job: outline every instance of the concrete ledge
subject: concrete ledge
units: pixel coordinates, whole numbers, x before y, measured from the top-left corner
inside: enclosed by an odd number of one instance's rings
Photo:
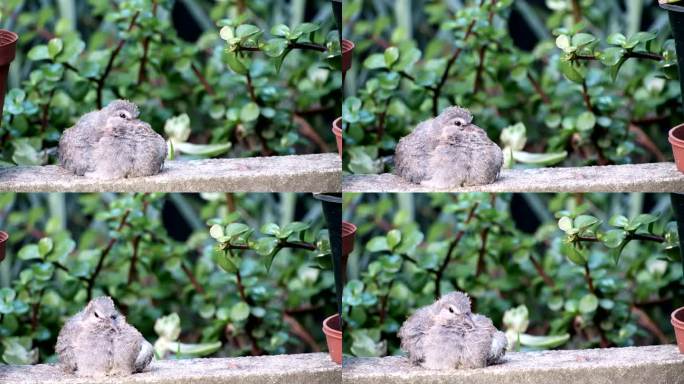
[[[447,191],[454,192],[480,191],[485,192],[684,192],[684,175],[678,171],[673,163],[654,163],[604,166],[522,169],[503,170],[499,178],[495,183],[483,186],[459,188]],[[381,174],[379,175],[347,175],[343,177],[342,187],[344,192],[429,192],[433,190],[408,182],[392,174]]]
[[[225,358],[215,358],[153,361],[145,372],[125,377],[95,378],[81,378],[63,373],[59,368],[53,365],[15,366],[0,365],[0,384],[32,384],[36,383],[57,384],[139,383],[158,384],[188,384],[192,383],[215,384],[251,384],[274,383],[292,384],[296,383],[317,384],[339,383],[341,379],[341,367],[331,361],[327,353],[311,353],[313,354],[282,355],[255,357]]]
[[[478,384],[523,384],[532,383],[555,384],[603,384],[684,383],[684,355],[679,353],[675,345],[582,350],[569,350],[509,353],[501,364],[482,369],[443,371],[432,371],[411,365],[405,357],[366,358],[345,358],[342,377],[344,383],[367,384],[388,384],[392,383],[431,384],[461,383]]]
[[[199,160],[183,161],[167,161],[161,173],[155,176],[114,180],[96,180],[72,175],[59,166],[20,166],[0,169],[0,191],[25,192],[339,192],[341,188],[341,162],[338,154],[334,153],[319,154],[246,158]]]

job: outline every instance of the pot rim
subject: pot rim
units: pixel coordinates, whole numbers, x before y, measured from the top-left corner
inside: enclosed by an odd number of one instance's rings
[[[684,10],[683,2],[681,0],[677,0],[672,2],[670,2],[667,0],[658,0],[659,6],[664,9],[671,11],[678,12],[683,12]]]
[[[333,121],[333,125],[332,130],[337,136],[339,131],[339,135],[341,135],[342,131],[342,117],[339,117]]]
[[[339,318],[339,314],[334,314],[334,315],[327,317],[323,322],[323,331],[325,335],[336,339],[342,339],[342,331],[332,328],[327,324],[331,321],[336,318]]]
[[[684,139],[681,139],[675,136],[674,133],[680,131],[684,131],[684,123],[682,123],[670,129],[668,133],[668,140],[673,146],[680,147],[684,148]],[[684,135],[684,132],[682,132],[682,135]]]
[[[341,45],[342,51],[342,53],[347,53],[351,51],[355,46],[354,42],[350,40],[346,39],[342,39]]]
[[[8,233],[4,231],[0,231],[0,244],[1,244],[5,242],[9,239],[9,235]]]
[[[671,313],[671,324],[676,328],[684,329],[684,321],[683,321],[679,319],[675,316],[681,312],[684,312],[684,307],[679,307]]]
[[[0,49],[4,48],[10,45],[14,44],[18,41],[19,35],[16,33],[8,30],[2,29],[0,29],[0,36],[6,36],[10,37],[10,39],[4,43],[0,42]]]
[[[356,233],[357,229],[356,225],[353,224],[349,222],[343,221],[342,224],[342,237],[345,237],[350,236]]]

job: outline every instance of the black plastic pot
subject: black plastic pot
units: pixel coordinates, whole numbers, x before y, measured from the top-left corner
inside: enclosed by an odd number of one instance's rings
[[[671,193],[671,202],[672,208],[677,225],[678,232],[679,238],[679,247],[680,255],[682,262],[682,269],[684,273],[684,194],[680,193]]]
[[[335,21],[338,31],[340,42],[342,39],[342,0],[331,0],[332,10],[333,8],[333,13]]]
[[[16,33],[9,31],[0,29],[0,124],[2,121],[3,109],[8,76],[10,66],[11,62],[15,59],[17,42],[19,37]]]
[[[673,3],[666,3],[661,0],[660,2],[660,6],[668,11],[669,21],[674,39],[677,57],[680,87],[682,96],[682,104],[684,107],[684,1],[680,1]]]
[[[317,199],[321,200],[324,214],[328,227],[332,256],[336,295],[337,299],[338,313],[342,314],[342,295],[344,284],[342,258],[342,240],[341,236],[342,228],[342,198],[340,193],[330,193],[328,194],[313,194]],[[340,318],[340,324],[343,322]]]

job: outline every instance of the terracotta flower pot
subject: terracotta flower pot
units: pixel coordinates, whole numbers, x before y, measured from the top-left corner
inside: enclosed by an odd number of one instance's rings
[[[3,261],[6,255],[6,244],[9,237],[9,233],[2,231],[0,231],[0,262]]]
[[[342,149],[343,145],[342,136],[342,117],[338,117],[338,118],[334,120],[332,127],[332,131],[335,136],[336,140],[337,147],[340,157],[342,157]]]
[[[668,139],[671,145],[675,161],[677,168],[679,171],[684,173],[684,124],[681,124],[669,130]]]
[[[671,323],[674,327],[677,344],[679,349],[680,353],[684,354],[684,307],[681,307],[672,312],[671,317]]]
[[[340,325],[340,317],[338,313],[325,319],[323,323],[323,331],[326,337],[326,340],[331,360],[338,364],[342,364],[342,333]]]
[[[352,55],[353,49],[355,46],[352,41],[346,39],[342,39],[341,45],[342,55],[342,70],[343,74],[351,68]]]
[[[0,123],[2,119],[5,95],[10,64],[14,60],[16,53],[16,47],[19,36],[16,33],[9,31],[0,29]]]
[[[349,255],[353,250],[354,246],[355,234],[358,228],[354,224],[344,221],[342,223],[342,255]]]
[[[342,264],[342,275],[343,281],[346,281],[347,261],[350,254],[353,251],[356,231],[357,231],[357,227],[353,224],[348,222],[343,221],[342,224]]]

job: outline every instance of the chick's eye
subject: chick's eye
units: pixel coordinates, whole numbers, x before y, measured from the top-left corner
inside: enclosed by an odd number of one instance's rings
[[[454,311],[452,307],[450,307],[448,308],[449,312],[454,313]]]
[[[462,126],[462,122],[460,120],[456,120],[455,123],[457,126]]]
[[[93,313],[96,318],[100,318],[100,317],[97,312],[93,312]]]
[[[126,118],[128,117],[123,113],[120,113],[119,116],[120,117],[125,119]]]

